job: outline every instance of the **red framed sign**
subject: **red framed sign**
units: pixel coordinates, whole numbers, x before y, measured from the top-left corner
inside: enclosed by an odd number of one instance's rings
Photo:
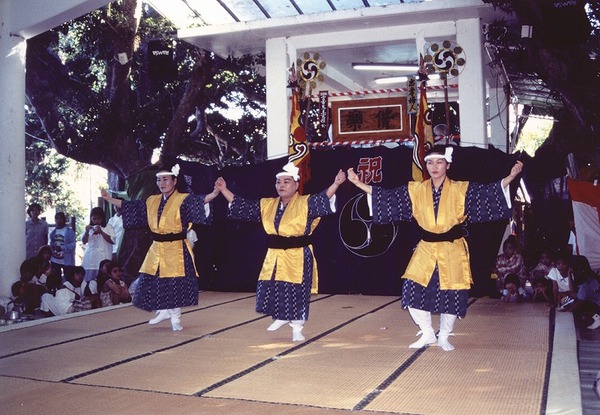
[[[406,112],[406,97],[394,97],[392,98],[368,99],[340,101],[333,101],[332,105],[333,141],[344,141],[368,139],[379,139],[402,138],[410,136],[410,129]]]

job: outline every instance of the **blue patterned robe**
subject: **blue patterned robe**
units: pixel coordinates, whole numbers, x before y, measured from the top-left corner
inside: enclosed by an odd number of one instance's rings
[[[402,292],[402,304],[404,308],[409,307],[432,312],[456,315],[463,318],[466,314],[468,299],[468,290],[441,290],[437,265],[427,287],[425,287],[409,279],[404,280]],[[465,213],[468,222],[473,223],[498,220],[510,217],[511,211],[506,201],[500,182],[488,184],[482,184],[470,182],[467,191],[465,199]],[[373,209],[373,223],[384,224],[397,221],[409,221],[413,219],[413,207],[409,194],[407,184],[393,189],[385,189],[374,186],[372,195]],[[437,215],[443,185],[436,191],[432,185],[432,194],[435,214]]]
[[[297,264],[304,270],[301,284],[274,280],[275,270],[271,280],[259,280],[257,284],[256,303],[256,311],[270,316],[275,319],[286,320],[307,320],[309,315],[309,307],[312,281],[313,277],[312,273],[314,258],[312,252],[308,247],[304,247],[304,264]],[[230,205],[228,214],[229,218],[257,222],[261,222],[261,216],[260,201],[249,200],[236,196]],[[309,235],[311,224],[316,218],[333,214],[325,190],[308,198],[308,219],[303,235]],[[276,231],[277,230],[286,207],[282,209],[277,209],[277,213],[273,219]]]
[[[176,308],[198,304],[198,278],[194,263],[188,250],[184,245],[183,249],[185,276],[161,278],[157,275],[151,275],[144,273],[140,273],[139,280],[132,303],[137,307],[149,311]],[[205,195],[199,195],[189,194],[183,202],[180,208],[180,212],[183,229],[187,229],[189,223],[210,224],[213,217],[206,215],[204,201]],[[146,201],[122,201],[122,210],[123,224],[125,229],[148,226]],[[159,219],[167,201],[162,198],[158,211]],[[183,245],[184,241],[176,241]]]

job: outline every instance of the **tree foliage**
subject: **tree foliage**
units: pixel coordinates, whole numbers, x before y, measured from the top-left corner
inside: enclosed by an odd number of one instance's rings
[[[72,165],[72,161],[67,158],[56,153],[49,145],[48,141],[44,137],[44,133],[32,111],[26,106],[26,119],[31,131],[36,133],[26,135],[26,175],[25,186],[26,192],[25,205],[35,202],[41,204],[43,211],[50,207],[58,211],[64,211],[68,217],[83,217],[83,208],[71,189],[65,185],[68,170]],[[52,222],[52,217],[47,219]]]
[[[600,169],[600,91],[600,67],[597,60],[600,50],[600,5],[596,2],[587,2],[583,0],[568,1],[526,0],[482,0],[506,11],[515,14],[520,25],[530,25],[534,30],[531,38],[519,39],[520,44],[511,45],[512,49],[518,49],[516,56],[523,72],[534,71],[562,102],[564,109],[553,114],[560,124],[546,144],[556,146],[562,154],[572,153],[578,158],[580,166],[591,164]]]
[[[120,0],[55,29],[28,40],[26,91],[29,100],[51,145],[60,154],[81,162],[98,165],[123,178],[127,178],[150,166],[154,149],[161,148],[163,153],[172,156],[184,156],[203,163],[220,165],[253,163],[266,158],[265,117],[265,82],[258,69],[264,62],[264,56],[243,56],[224,59],[175,39],[175,29],[152,9],[142,7],[141,0]],[[164,80],[150,78],[148,63],[148,45],[150,40],[158,40],[173,48],[176,59],[176,78]],[[228,116],[227,111],[233,105],[241,110],[237,117]],[[28,123],[27,132],[34,127]]]

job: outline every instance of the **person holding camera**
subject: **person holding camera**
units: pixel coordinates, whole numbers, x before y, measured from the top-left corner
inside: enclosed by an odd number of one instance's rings
[[[90,222],[86,227],[81,239],[86,246],[82,261],[82,265],[85,270],[85,280],[88,281],[95,279],[99,272],[99,268],[100,262],[106,259],[112,260],[112,247],[114,243],[115,232],[112,226],[107,224],[106,216],[104,211],[101,207],[96,207],[91,210],[90,217]]]

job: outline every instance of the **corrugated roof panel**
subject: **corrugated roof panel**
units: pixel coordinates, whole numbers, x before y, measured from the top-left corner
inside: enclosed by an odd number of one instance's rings
[[[259,0],[258,3],[260,3],[272,18],[277,18],[291,16],[296,16],[300,14],[297,11],[289,1],[275,0]]]
[[[320,1],[312,0],[295,0],[296,3],[300,8],[304,14],[319,13],[324,12],[328,12],[333,10],[326,0],[318,0]]]
[[[239,21],[244,22],[265,19],[267,18],[263,13],[260,8],[256,5],[254,1],[250,0],[221,0],[222,3],[228,8],[238,17]]]
[[[186,28],[196,20],[201,22],[201,20],[183,1],[161,0],[154,0],[146,2],[149,4],[159,13],[171,21],[177,28]]]
[[[342,10],[358,8],[364,8],[365,6],[363,2],[363,0],[331,0],[337,11],[338,10]]]
[[[168,4],[168,7],[173,7],[177,3],[187,3],[191,9],[197,13],[205,24],[212,25],[228,23],[232,23],[235,22],[234,18],[228,14],[226,10],[222,8],[216,0],[186,0],[186,2],[169,0],[161,0],[161,3]]]
[[[178,28],[184,28],[200,24],[217,25],[232,23],[237,21],[244,22],[291,16],[303,15],[332,11],[332,5],[337,10],[359,9],[367,7],[364,0],[234,0],[145,0],[162,14],[172,21]],[[419,3],[427,0],[367,0],[367,4],[373,7],[390,5],[402,3]],[[297,5],[301,13],[294,7],[293,2]]]
[[[377,6],[383,6],[393,4],[407,3],[416,2],[420,2],[424,0],[367,0],[370,6],[374,7]]]

